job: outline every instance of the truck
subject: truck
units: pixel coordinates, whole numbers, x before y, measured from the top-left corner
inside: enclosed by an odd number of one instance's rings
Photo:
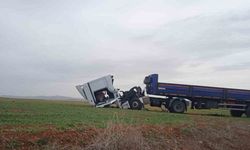
[[[187,111],[191,102],[191,109],[203,109],[220,108],[224,108],[229,109],[232,116],[237,117],[241,117],[244,113],[248,117],[250,117],[250,90],[225,88],[195,85],[182,84],[168,83],[158,82],[158,74],[151,74],[144,78],[145,89],[143,91],[141,87],[137,86],[132,87],[129,91],[122,91],[118,89],[113,86],[114,79],[112,75],[108,75],[92,81],[76,86],[76,87],[79,92],[88,103],[98,108],[103,107],[108,107],[112,106],[121,108],[126,109],[140,110],[144,108],[144,105],[148,104],[153,107],[158,107],[165,108],[171,113],[183,113]]]
[[[247,117],[250,117],[250,90],[215,87],[195,85],[179,84],[158,82],[158,74],[152,74],[145,77],[144,82],[146,86],[146,91],[149,96],[150,100],[150,105],[153,106],[159,107],[163,105],[171,112],[178,113],[182,113],[187,110],[186,100],[191,101],[191,109],[203,109],[220,108],[224,108],[229,109],[232,116],[237,117],[241,117],[245,113]]]
[[[114,81],[114,79],[112,75],[108,75],[103,77],[102,77],[88,82],[80,85],[77,85],[76,88],[78,91],[83,97],[85,101],[89,103],[89,104],[98,108],[108,107],[112,106],[127,109],[133,109],[140,110],[144,107],[142,98],[143,96],[142,89],[138,86],[133,87],[129,90],[127,91],[123,91],[114,87],[113,85]]]

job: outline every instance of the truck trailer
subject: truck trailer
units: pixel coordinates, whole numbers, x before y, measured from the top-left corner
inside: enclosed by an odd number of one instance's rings
[[[150,99],[150,105],[153,106],[159,107],[162,105],[169,109],[170,112],[178,113],[182,113],[187,110],[187,106],[185,100],[190,100],[192,104],[191,105],[191,109],[202,109],[221,108],[225,108],[229,109],[232,116],[237,117],[241,117],[245,113],[247,117],[250,117],[250,90],[240,89],[236,89],[216,87],[204,86],[194,85],[180,84],[168,83],[158,82],[158,74],[152,74],[145,77],[144,82],[146,86],[146,91]]]

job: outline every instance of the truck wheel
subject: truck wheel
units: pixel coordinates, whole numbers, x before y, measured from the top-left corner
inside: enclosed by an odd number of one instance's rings
[[[143,103],[138,99],[133,99],[128,103],[130,104],[130,108],[133,110],[141,110],[143,107]]]
[[[248,118],[250,118],[250,104],[247,108],[245,113]]]
[[[236,117],[241,117],[244,112],[243,111],[235,110],[230,110],[231,116]]]
[[[184,112],[186,109],[186,104],[182,101],[179,100],[175,100],[170,107],[169,111],[175,113],[184,113]]]

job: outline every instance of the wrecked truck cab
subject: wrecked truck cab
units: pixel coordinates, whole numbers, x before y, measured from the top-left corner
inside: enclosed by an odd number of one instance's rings
[[[107,107],[115,103],[117,107],[129,109],[134,109],[139,110],[143,108],[144,107],[142,98],[141,97],[143,96],[142,91],[140,87],[134,87],[132,88],[128,91],[121,91],[117,89],[114,88],[113,83],[114,80],[112,75],[109,75],[102,77],[92,81],[86,83],[81,85],[77,85],[76,87],[79,92],[83,97],[85,101],[86,101],[90,104],[96,107]]]
[[[79,93],[83,96],[84,100],[88,102],[90,104],[97,107],[104,107],[112,104],[116,102],[119,97],[118,94],[118,90],[114,88],[113,83],[113,77],[112,75],[108,75],[92,81],[91,81],[81,85],[77,85],[76,87]]]

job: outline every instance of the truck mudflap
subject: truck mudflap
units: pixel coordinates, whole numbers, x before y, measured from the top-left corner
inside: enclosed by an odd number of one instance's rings
[[[250,105],[249,103],[245,113],[248,118],[250,118]]]

